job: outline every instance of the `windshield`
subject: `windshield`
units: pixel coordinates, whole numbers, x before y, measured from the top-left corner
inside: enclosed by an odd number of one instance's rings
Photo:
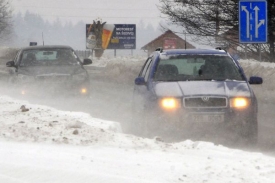
[[[70,49],[58,48],[52,48],[48,49],[39,49],[27,50],[22,52],[20,66],[40,65],[62,65],[77,64],[78,62],[78,58],[75,53],[71,50]]]
[[[160,57],[160,61],[159,62],[155,73],[154,74],[154,81],[179,81],[200,80],[243,80],[242,76],[238,69],[236,65],[232,60],[232,59],[227,56],[203,55],[175,55],[171,56],[164,56]]]

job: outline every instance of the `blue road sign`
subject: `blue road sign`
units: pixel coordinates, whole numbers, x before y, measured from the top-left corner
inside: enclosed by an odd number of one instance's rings
[[[267,8],[267,2],[264,0],[241,0],[239,3],[239,39],[240,43],[265,43],[268,41],[267,36],[268,29]]]

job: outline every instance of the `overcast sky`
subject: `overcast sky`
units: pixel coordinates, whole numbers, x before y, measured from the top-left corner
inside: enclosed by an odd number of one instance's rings
[[[85,23],[89,23],[99,17],[104,21],[117,24],[122,23],[137,23],[143,20],[146,24],[150,22],[156,27],[161,19],[160,17],[161,15],[157,7],[159,0],[12,0],[13,10],[14,8],[14,13],[22,12],[23,13],[27,10],[33,13],[36,13],[40,15],[44,18],[51,21],[56,20],[57,16],[61,21],[70,21],[74,23],[80,21],[84,21]]]

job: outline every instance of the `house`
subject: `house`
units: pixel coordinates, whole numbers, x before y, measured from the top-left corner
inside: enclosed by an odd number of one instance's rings
[[[174,33],[170,30],[167,30],[167,31],[155,39],[151,41],[147,44],[142,47],[141,49],[147,51],[148,54],[152,53],[154,51],[158,48],[169,49],[191,49],[196,47],[194,46]]]

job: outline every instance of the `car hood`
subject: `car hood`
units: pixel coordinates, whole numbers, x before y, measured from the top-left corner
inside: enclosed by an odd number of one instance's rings
[[[18,74],[28,75],[32,76],[47,75],[72,75],[84,72],[86,71],[80,66],[78,65],[66,65],[58,66],[54,65],[56,66],[38,66],[20,67],[18,70]]]
[[[162,97],[168,97],[166,96],[174,97],[195,96],[207,95],[218,96],[223,96],[232,97],[236,96],[251,97],[251,91],[248,85],[245,81],[182,81],[178,82],[161,82],[155,83],[154,88],[154,90],[157,96]]]

